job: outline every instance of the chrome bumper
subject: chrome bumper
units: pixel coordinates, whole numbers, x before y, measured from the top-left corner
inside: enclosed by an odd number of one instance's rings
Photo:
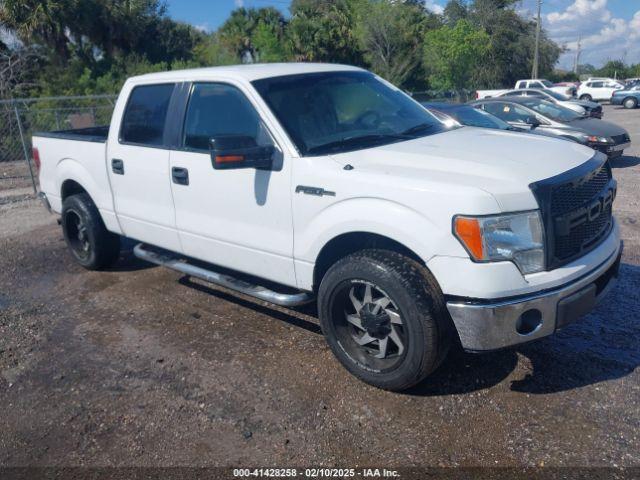
[[[482,351],[493,350],[527,342],[547,336],[591,311],[595,306],[614,286],[617,278],[622,250],[622,243],[619,248],[601,265],[580,279],[555,289],[532,295],[499,301],[448,301],[447,307],[458,332],[463,348],[470,351]]]
[[[40,192],[36,195],[41,201],[50,214],[51,212],[52,214],[52,209],[49,201],[46,194],[44,192]]]

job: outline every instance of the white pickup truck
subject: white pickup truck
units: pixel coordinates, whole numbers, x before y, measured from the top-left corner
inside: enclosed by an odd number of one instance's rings
[[[274,304],[293,306],[316,301],[321,327],[334,354],[349,371],[366,382],[390,390],[405,389],[421,381],[441,364],[452,342],[472,352],[498,349],[545,337],[590,311],[611,287],[618,272],[622,247],[612,208],[617,186],[605,156],[579,144],[520,133],[464,127],[448,128],[398,88],[364,70],[348,66],[294,63],[223,67],[150,74],[129,79],[122,89],[109,127],[36,134],[33,139],[34,158],[40,169],[41,199],[60,218],[64,237],[75,260],[88,269],[109,268],[119,257],[121,236],[138,240],[134,253],[143,259]]]
[[[486,90],[477,90],[475,96],[476,100],[487,98],[492,98],[500,96],[513,90],[526,89],[550,90],[565,96],[572,97],[576,95],[576,87],[572,86],[555,86],[550,81],[543,79],[528,79],[524,80],[518,80],[515,85],[514,89]]]

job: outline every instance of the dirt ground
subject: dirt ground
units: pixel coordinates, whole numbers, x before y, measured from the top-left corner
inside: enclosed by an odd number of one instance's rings
[[[137,262],[128,248],[116,268],[100,273],[84,271],[71,260],[55,220],[34,200],[10,195],[0,208],[0,466],[386,466],[640,466],[640,200],[640,110],[628,111],[606,106],[605,118],[627,127],[635,144],[625,157],[613,161],[620,187],[615,211],[622,226],[625,248],[619,286],[595,312],[551,338],[514,349],[481,355],[453,352],[440,370],[424,384],[404,394],[383,392],[359,382],[341,367],[326,347],[313,312],[279,308],[181,278],[177,273]]]

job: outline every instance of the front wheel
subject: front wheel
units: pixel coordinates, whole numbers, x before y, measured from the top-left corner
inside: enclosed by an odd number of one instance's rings
[[[355,253],[344,258],[331,267],[322,280],[318,295],[319,316],[323,332],[333,353],[348,371],[363,381],[380,388],[396,391],[404,390],[420,382],[436,369],[445,357],[450,345],[451,329],[442,295],[436,282],[424,266],[409,258],[394,252],[372,249]]]
[[[72,254],[77,262],[84,267],[91,270],[97,270],[111,266],[118,258],[120,250],[120,237],[108,231],[104,224],[97,208],[87,193],[81,193],[69,197],[64,200],[62,208],[61,223],[65,240]]]
[[[592,101],[592,96],[588,94],[584,94],[580,96],[580,100],[587,101]]]
[[[635,109],[638,105],[638,100],[634,98],[627,98],[623,103],[624,108],[629,109]]]

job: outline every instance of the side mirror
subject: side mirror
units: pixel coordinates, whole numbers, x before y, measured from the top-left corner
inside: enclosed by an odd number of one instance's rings
[[[534,128],[540,126],[541,124],[537,117],[533,116],[530,116],[525,119],[525,123],[528,125],[529,125]]]
[[[210,151],[213,168],[217,170],[249,168],[262,169],[270,169],[272,165],[274,150],[273,145],[261,146],[258,145],[253,137],[240,135],[221,135],[215,137],[210,140]]]

